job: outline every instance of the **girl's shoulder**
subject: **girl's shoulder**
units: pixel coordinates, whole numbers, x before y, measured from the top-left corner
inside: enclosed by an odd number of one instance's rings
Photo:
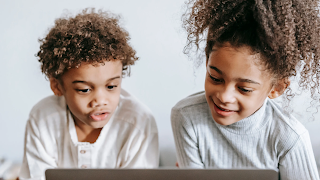
[[[298,144],[306,144],[310,143],[309,135],[308,131],[301,122],[292,115],[292,113],[287,112],[281,105],[276,103],[275,101],[269,100],[268,104],[270,108],[268,110],[271,115],[271,124],[269,133],[270,135],[268,139],[274,143],[274,147],[277,152],[279,159],[286,157],[288,152],[295,147],[299,148],[303,147]]]
[[[291,132],[299,136],[300,135],[306,132],[307,130],[301,122],[292,115],[293,114],[287,111],[278,103],[273,100],[269,100],[268,102],[268,106],[269,106],[271,111],[268,112],[272,115],[272,121],[276,127],[280,128],[279,130],[285,131],[287,132]]]
[[[173,108],[174,109],[181,109],[189,107],[196,107],[198,105],[202,105],[207,103],[205,96],[205,91],[202,91],[195,93],[188,96],[178,102]]]
[[[300,121],[296,119],[293,115],[288,112],[279,104],[272,100],[268,100],[268,110],[267,112],[269,117],[271,121],[270,128],[270,139],[274,139],[273,140],[276,144],[275,146],[280,155],[288,151],[301,139],[301,137],[308,135],[308,131]]]
[[[198,122],[203,122],[210,123],[212,122],[212,118],[210,110],[205,96],[205,91],[200,91],[202,92],[195,93],[181,100],[172,108],[171,113],[171,122],[175,122],[178,123],[179,121],[183,121],[183,124],[186,124]]]

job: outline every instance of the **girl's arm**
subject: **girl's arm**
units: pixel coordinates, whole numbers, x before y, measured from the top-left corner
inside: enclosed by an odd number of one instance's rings
[[[197,137],[193,127],[192,126],[191,122],[186,119],[181,113],[179,109],[173,108],[171,112],[171,121],[174,138],[176,147],[176,151],[178,163],[180,168],[204,168],[204,164],[203,163],[200,155],[199,152]]]
[[[38,125],[33,119],[29,119],[26,126],[25,136],[24,149],[24,156],[23,161],[20,172],[19,179],[21,180],[25,179],[40,180],[44,180],[45,178],[45,170],[49,168],[53,168],[58,167],[54,158],[48,154],[47,149],[43,144],[44,142],[41,136]]]
[[[293,147],[290,149],[284,157],[280,159],[279,164],[279,168],[281,180],[319,180],[319,176],[314,156],[309,136],[309,134],[307,131],[300,135],[300,137]]]

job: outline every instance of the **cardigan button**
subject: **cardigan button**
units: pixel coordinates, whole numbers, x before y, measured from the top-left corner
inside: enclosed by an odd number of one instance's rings
[[[86,169],[88,167],[86,165],[82,165],[81,168]]]
[[[81,154],[85,154],[87,152],[85,150],[81,150],[80,152]]]

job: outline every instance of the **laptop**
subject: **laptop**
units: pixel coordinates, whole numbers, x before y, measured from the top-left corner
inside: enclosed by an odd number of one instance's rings
[[[49,169],[45,171],[46,180],[92,180],[90,179],[99,180],[278,180],[279,174],[277,171],[268,169]]]

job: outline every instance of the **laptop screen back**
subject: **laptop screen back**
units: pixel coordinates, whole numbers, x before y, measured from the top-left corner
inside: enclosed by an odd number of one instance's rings
[[[91,179],[98,180],[278,180],[279,175],[277,171],[264,169],[265,170],[240,169],[49,169],[45,172],[46,176],[46,180],[87,180]]]

